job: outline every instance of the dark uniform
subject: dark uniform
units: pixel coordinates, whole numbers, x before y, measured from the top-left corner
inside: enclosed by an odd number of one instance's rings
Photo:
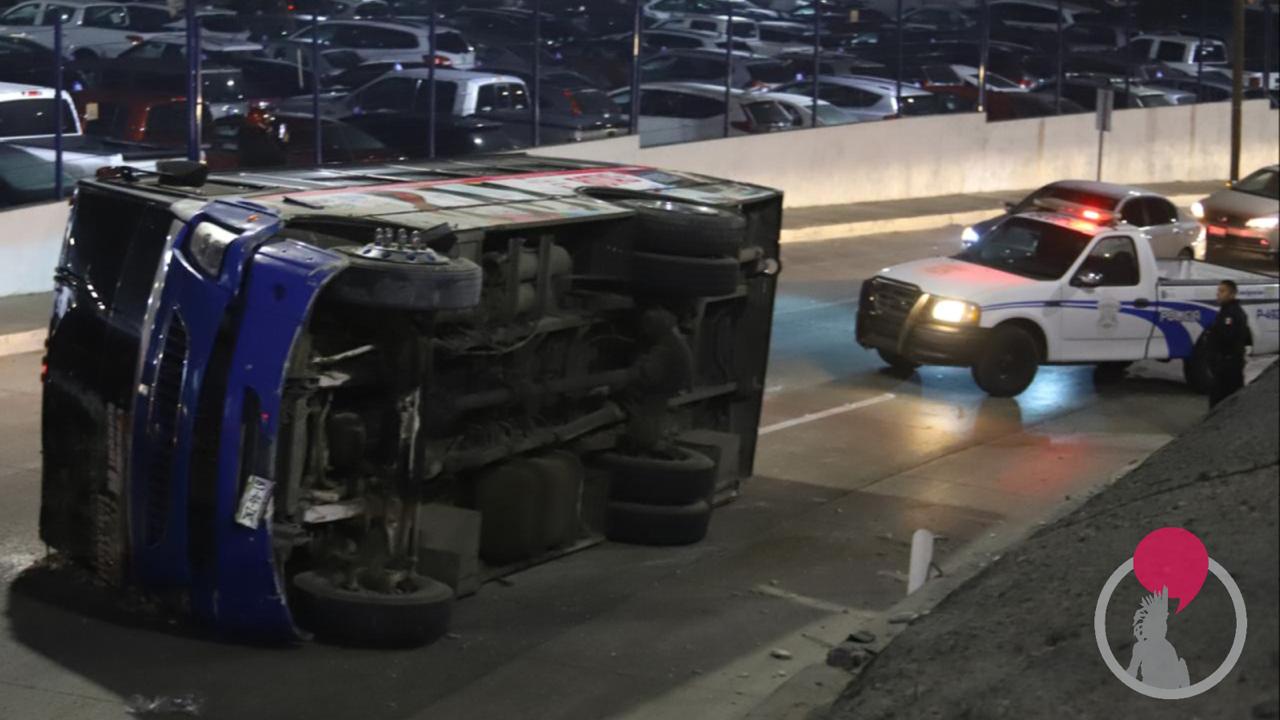
[[[1244,382],[1245,348],[1253,344],[1245,312],[1238,300],[1231,300],[1221,306],[1213,324],[1208,331],[1208,347],[1213,377],[1212,387],[1210,393],[1210,407],[1214,406],[1243,386]]]

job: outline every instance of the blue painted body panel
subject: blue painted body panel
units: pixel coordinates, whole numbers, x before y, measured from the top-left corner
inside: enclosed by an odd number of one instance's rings
[[[192,603],[198,614],[223,630],[263,637],[292,637],[294,630],[273,556],[269,518],[252,530],[234,521],[243,481],[250,473],[274,481],[276,439],[278,435],[282,393],[290,354],[297,336],[307,322],[313,302],[326,282],[346,265],[341,256],[291,241],[281,241],[262,246],[252,259],[240,298],[246,311],[241,314],[228,375],[222,418],[214,518],[215,560],[211,578],[198,578]],[[256,448],[242,448],[243,422],[256,422]],[[246,418],[245,403],[255,397],[257,418]],[[240,468],[243,460],[251,467]]]
[[[288,240],[272,240],[281,227],[279,219],[260,206],[242,202],[214,202],[186,222],[165,262],[163,285],[153,300],[156,308],[144,352],[134,406],[128,490],[131,575],[134,583],[147,590],[186,593],[197,618],[221,630],[265,638],[287,638],[295,635],[273,560],[269,521],[254,530],[233,522],[241,490],[241,431],[246,393],[256,395],[260,411],[253,473],[271,480],[282,385],[294,339],[305,325],[313,302],[326,282],[347,265],[340,255]],[[212,523],[214,558],[191,563],[188,509],[196,411],[206,371],[224,322],[235,322],[229,341],[233,344],[222,408]],[[168,475],[162,534],[146,541],[149,461],[158,444],[149,407],[166,331],[179,316],[187,334],[187,361],[181,382],[171,470]],[[205,220],[239,230],[239,236],[227,248],[218,278],[207,276],[187,258],[187,247],[192,230]]]

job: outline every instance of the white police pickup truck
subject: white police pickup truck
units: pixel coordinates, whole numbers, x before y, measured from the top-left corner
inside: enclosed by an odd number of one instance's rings
[[[1280,340],[1280,286],[1276,278],[1190,260],[1156,260],[1146,233],[1126,224],[1099,224],[1067,211],[1046,211],[1011,216],[955,257],[926,259],[889,267],[862,285],[856,332],[859,345],[877,350],[883,360],[898,370],[910,370],[921,364],[968,366],[981,389],[994,396],[1014,397],[1030,386],[1041,364],[1094,364],[1111,374],[1140,359],[1183,359],[1186,381],[1203,391],[1209,365],[1199,338],[1216,317],[1215,288],[1224,278],[1235,281],[1253,332],[1255,355],[1276,354]]]

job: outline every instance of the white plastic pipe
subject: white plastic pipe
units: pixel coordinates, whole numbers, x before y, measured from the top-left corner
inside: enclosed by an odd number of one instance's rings
[[[919,529],[913,532],[909,562],[907,594],[909,595],[913,593],[925,584],[932,562],[934,535],[928,529]]]

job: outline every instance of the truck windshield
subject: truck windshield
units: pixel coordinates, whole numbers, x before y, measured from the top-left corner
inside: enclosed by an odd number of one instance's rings
[[[1063,276],[1090,241],[1090,235],[1050,223],[1019,217],[1005,221],[955,257],[960,260],[997,269],[1033,279],[1046,280],[1057,279]]]

